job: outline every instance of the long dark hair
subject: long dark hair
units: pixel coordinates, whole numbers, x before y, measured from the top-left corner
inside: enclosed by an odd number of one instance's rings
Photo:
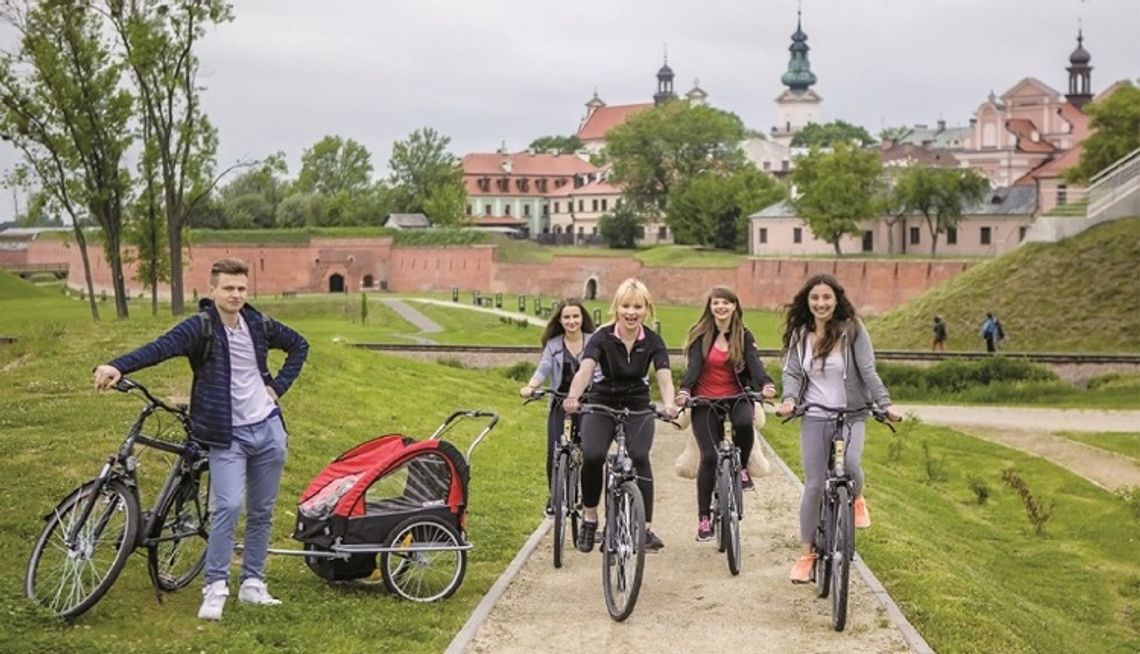
[[[742,311],[738,297],[733,290],[725,286],[714,286],[709,292],[702,314],[696,323],[690,328],[684,349],[687,353],[699,341],[702,353],[708,353],[718,333],[715,317],[711,309],[712,299],[723,299],[733,303],[735,307],[726,336],[729,345],[728,360],[731,367],[736,370],[744,364],[744,332]]]
[[[821,284],[829,286],[835,295],[836,305],[831,318],[826,324],[823,338],[813,346],[813,359],[825,359],[832,351],[840,339],[843,332],[849,328],[857,318],[855,309],[847,296],[844,288],[833,275],[822,273],[810,277],[796,294],[791,302],[783,307],[786,314],[785,325],[782,339],[784,353],[788,351],[795,335],[805,328],[810,329],[814,328],[815,318],[810,310],[808,299],[811,289]]]
[[[581,300],[577,298],[565,298],[557,303],[553,309],[549,320],[541,337],[541,342],[543,346],[553,337],[564,334],[565,330],[561,323],[561,314],[564,308],[571,306],[579,307],[582,317],[581,331],[585,334],[593,333],[596,329],[592,318]]]

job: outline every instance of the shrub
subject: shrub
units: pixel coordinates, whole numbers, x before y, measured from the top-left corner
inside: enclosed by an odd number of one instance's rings
[[[1003,471],[1002,478],[1005,483],[1017,492],[1025,507],[1027,516],[1034,528],[1036,535],[1043,535],[1045,525],[1052,515],[1056,504],[1055,500],[1050,502],[1048,508],[1045,508],[1044,503],[1033,495],[1026,483],[1014,469],[1010,468]]]
[[[969,487],[976,497],[976,504],[983,505],[987,503],[990,494],[990,490],[989,486],[981,477],[971,476],[968,479]]]
[[[1116,494],[1130,510],[1137,521],[1140,521],[1140,486],[1128,486],[1117,489]]]
[[[525,383],[530,380],[534,366],[531,362],[520,361],[502,370],[503,376],[509,379]]]
[[[944,466],[945,462],[945,454],[938,458],[932,456],[929,443],[924,441],[922,445],[924,456],[924,462],[927,481],[932,482],[943,481],[945,478]]]
[[[457,357],[442,357],[437,359],[436,363],[443,366],[459,369],[464,369],[468,367]]]

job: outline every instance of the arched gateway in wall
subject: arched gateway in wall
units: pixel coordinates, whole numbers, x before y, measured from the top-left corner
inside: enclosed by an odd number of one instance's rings
[[[589,300],[597,300],[597,283],[595,279],[592,278],[587,281],[583,295],[584,299]]]
[[[334,274],[329,276],[328,288],[330,293],[343,293],[345,289],[344,277],[339,274]]]

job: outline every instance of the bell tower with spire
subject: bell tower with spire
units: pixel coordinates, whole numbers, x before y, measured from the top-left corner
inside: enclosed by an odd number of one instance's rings
[[[1076,48],[1069,57],[1070,66],[1066,68],[1069,74],[1068,92],[1066,96],[1068,102],[1080,109],[1092,99],[1091,82],[1091,56],[1083,46],[1083,30],[1079,27]]]
[[[673,71],[668,65],[666,51],[663,65],[659,70],[656,75],[658,81],[657,88],[657,92],[653,97],[655,106],[659,106],[667,102],[677,98],[673,88],[673,82],[675,75]]]
[[[810,48],[807,44],[808,35],[802,30],[802,12],[797,10],[797,28],[791,37],[790,56],[787,71],[781,76],[781,81],[787,88],[776,98],[778,122],[771,130],[772,139],[786,146],[789,145],[794,134],[811,122],[818,122],[822,97],[810,88],[817,82],[817,77],[811,70],[808,54]]]

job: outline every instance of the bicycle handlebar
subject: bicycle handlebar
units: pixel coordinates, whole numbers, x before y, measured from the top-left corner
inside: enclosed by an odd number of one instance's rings
[[[579,409],[581,413],[594,413],[607,415],[615,420],[623,423],[627,422],[630,418],[640,416],[652,416],[657,419],[678,426],[673,417],[666,412],[651,404],[649,409],[633,410],[627,408],[621,409],[615,409],[606,405],[590,403],[582,403]]]
[[[743,392],[735,395],[721,397],[701,396],[690,396],[687,398],[684,407],[691,408],[695,406],[707,406],[728,403],[747,399],[753,402],[765,402],[766,400],[761,394],[746,388]]]
[[[557,401],[564,400],[568,395],[565,393],[544,389],[535,389],[524,401],[524,405],[528,404],[548,396],[553,398]]]
[[[847,407],[840,408],[827,406],[816,403],[806,403],[796,406],[792,413],[783,419],[782,423],[786,423],[794,419],[803,417],[808,410],[815,408],[834,415],[835,419],[841,419],[846,416],[868,414],[877,421],[887,426],[892,432],[896,431],[889,418],[887,413],[872,403],[861,409],[851,409]]]
[[[150,405],[172,413],[186,415],[188,408],[184,405],[171,405],[151,394],[147,388],[140,383],[126,377],[122,377],[114,384],[114,389],[120,392],[129,394],[135,390],[139,391]]]

